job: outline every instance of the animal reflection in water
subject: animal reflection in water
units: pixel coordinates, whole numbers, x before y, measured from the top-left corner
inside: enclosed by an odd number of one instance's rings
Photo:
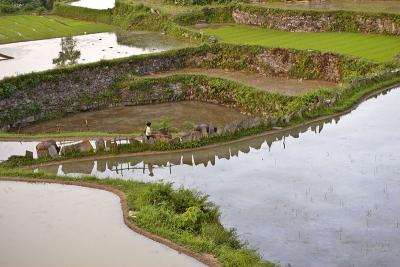
[[[267,144],[269,151],[274,143],[280,143],[285,150],[287,145],[286,140],[287,137],[299,138],[301,134],[307,131],[312,131],[318,134],[323,130],[324,124],[334,123],[338,123],[340,117],[335,117],[315,124],[297,127],[292,130],[278,133],[271,135],[258,137],[247,141],[217,146],[212,148],[195,151],[179,152],[173,152],[164,154],[126,157],[117,157],[109,159],[74,162],[73,164],[68,164],[49,166],[38,169],[45,171],[55,173],[62,175],[76,175],[95,174],[100,177],[105,177],[98,174],[109,174],[113,176],[123,177],[129,174],[140,172],[142,175],[154,176],[158,169],[168,169],[171,175],[175,166],[198,166],[202,165],[206,167],[210,165],[214,166],[218,160],[228,160],[234,157],[239,157],[240,153],[248,154],[251,149],[259,150],[262,149],[263,144]]]

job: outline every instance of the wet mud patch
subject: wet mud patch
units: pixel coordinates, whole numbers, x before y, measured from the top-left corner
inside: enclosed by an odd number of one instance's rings
[[[314,80],[292,79],[284,77],[271,77],[260,74],[240,71],[216,69],[188,68],[158,73],[148,76],[153,78],[170,76],[177,74],[191,74],[206,75],[212,77],[221,78],[231,80],[256,88],[256,89],[266,91],[288,95],[302,95],[308,92],[322,88],[327,88],[332,89],[337,87],[337,83],[318,80]]]
[[[124,133],[141,132],[144,130],[146,122],[151,121],[154,127],[165,125],[177,131],[186,131],[192,128],[193,124],[204,123],[210,123],[216,126],[223,126],[230,123],[244,119],[247,115],[242,114],[237,110],[214,104],[194,101],[177,102],[150,105],[134,106],[127,106],[111,108],[95,111],[86,112],[75,114],[62,118],[34,124],[21,129],[20,133],[30,133],[34,134],[41,133],[53,133],[58,131],[58,127],[62,132],[81,131],[90,131],[114,133]]]

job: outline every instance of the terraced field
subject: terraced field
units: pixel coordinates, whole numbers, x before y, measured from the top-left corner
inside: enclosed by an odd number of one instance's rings
[[[93,33],[104,32],[113,30],[113,26],[105,24],[89,22],[55,16],[36,16],[23,15],[19,16],[8,16],[0,17],[0,44],[33,40],[53,38],[72,35],[79,35]]]
[[[334,52],[363,58],[374,61],[381,62],[391,61],[395,55],[400,54],[400,38],[398,37],[373,34],[350,33],[338,32],[311,33],[295,32],[287,32],[268,29],[259,27],[242,25],[226,25],[222,26],[211,27],[203,29],[204,32],[218,37],[220,41],[236,44],[260,45],[270,47],[277,47],[303,49],[309,49]]]

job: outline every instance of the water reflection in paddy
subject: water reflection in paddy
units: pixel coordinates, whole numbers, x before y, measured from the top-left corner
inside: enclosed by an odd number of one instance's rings
[[[175,186],[182,186],[197,189],[208,194],[221,208],[224,225],[237,227],[241,237],[257,247],[266,259],[301,267],[340,266],[398,266],[400,257],[400,138],[400,114],[399,109],[400,89],[394,89],[384,96],[368,100],[350,114],[316,125],[268,138],[262,137],[253,140],[191,153],[139,158],[133,157],[65,164],[40,169],[70,175],[91,173],[99,177],[116,177],[149,181],[159,180],[175,182]]]
[[[16,141],[0,141],[0,161],[2,161],[7,160],[10,156],[14,155],[18,155],[21,156],[25,155],[26,151],[30,151],[34,153],[34,158],[38,157],[37,156],[36,149],[36,145],[40,142],[36,141],[20,141],[22,142]]]
[[[109,192],[82,187],[51,184],[32,184],[16,182],[2,182],[0,184],[0,266],[42,266],[68,266],[98,266],[150,266],[205,266],[191,258],[133,232],[123,222],[119,197]]]
[[[134,55],[152,53],[185,46],[185,44],[160,33],[150,32],[134,32],[130,33],[124,32],[119,33],[102,33],[77,36],[72,38],[77,42],[74,50],[80,51],[80,55],[76,63],[87,63],[107,59],[119,58]],[[15,43],[0,45],[0,53],[14,58],[0,61],[0,78],[33,72],[48,70],[56,67],[52,59],[56,59],[61,51],[61,38]]]

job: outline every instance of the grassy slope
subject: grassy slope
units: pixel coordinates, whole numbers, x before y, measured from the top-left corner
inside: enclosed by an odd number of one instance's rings
[[[400,53],[400,37],[371,34],[326,32],[326,33],[299,33],[279,31],[259,27],[242,25],[226,25],[226,26],[203,29],[206,33],[217,36],[221,41],[229,43],[238,44],[261,45],[271,47],[278,47],[302,49],[310,49],[324,51],[328,51],[365,58],[371,60],[381,62],[386,62],[392,60],[395,55]]]
[[[15,42],[43,39],[74,35],[81,35],[85,33],[91,33],[104,32],[113,30],[112,25],[82,21],[54,16],[38,16],[23,15],[19,16],[8,16],[0,17],[0,44]]]

